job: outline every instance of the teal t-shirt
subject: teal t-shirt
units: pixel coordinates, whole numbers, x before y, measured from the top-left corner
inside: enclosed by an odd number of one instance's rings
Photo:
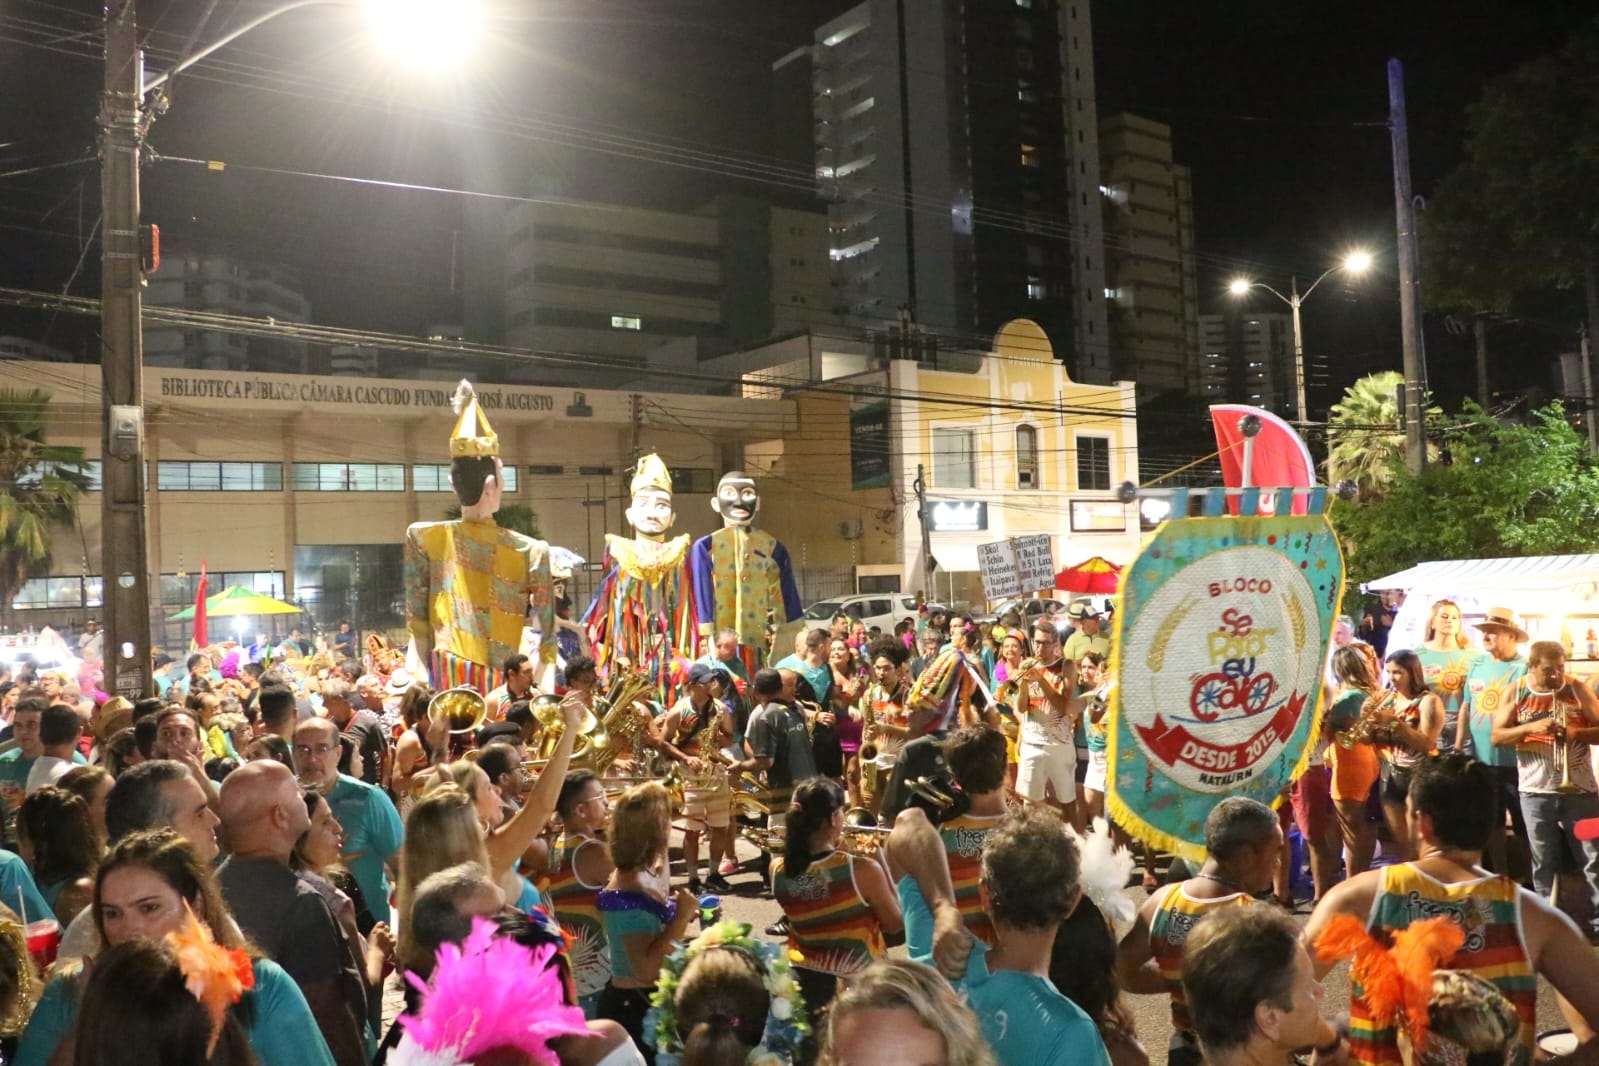
[[[637,978],[623,942],[624,938],[641,934],[657,937],[676,916],[675,902],[662,902],[639,891],[604,889],[595,901],[609,947],[613,976],[625,979]]]
[[[1486,655],[1473,663],[1468,671],[1462,713],[1468,714],[1468,726],[1475,756],[1489,765],[1504,767],[1516,767],[1515,746],[1493,746],[1490,739],[1493,719],[1506,704],[1514,701],[1517,688],[1526,671],[1526,658],[1518,655],[1515,659],[1500,661]]]
[[[775,664],[774,669],[788,669],[807,679],[815,693],[818,703],[825,705],[833,680],[831,668],[826,664],[819,666],[812,666],[800,657],[791,655]]]
[[[975,941],[965,976],[953,985],[976,1012],[985,1038],[1001,1066],[1108,1066],[1109,1059],[1099,1032],[1091,1019],[1046,978],[1014,971],[989,972],[986,964],[987,946]],[[901,906],[907,952],[916,961],[932,964],[933,915],[913,879],[906,875],[896,885]]]
[[[282,969],[268,959],[256,959],[253,964],[256,985],[245,996],[251,1022],[244,1032],[260,1066],[334,1066],[334,1059],[298,986]],[[22,1035],[12,1066],[46,1066],[59,1044],[73,1029],[79,1005],[79,973],[74,972],[55,975],[46,985]]]
[[[0,849],[0,902],[18,912],[26,923],[54,917],[52,907],[40,892],[29,869],[19,855]]]
[[[327,797],[332,812],[344,831],[343,861],[360,887],[370,912],[377,921],[390,922],[389,885],[385,863],[397,854],[403,841],[403,824],[393,803],[381,789],[341,773]]]
[[[1109,1059],[1101,1035],[1092,1020],[1045,977],[1013,971],[990,972],[986,964],[987,946],[978,941],[973,947],[965,976],[954,985],[977,1014],[982,1031],[1000,1066],[1109,1066]]]
[[[966,963],[966,976],[955,982],[955,990],[962,993],[983,1028],[983,1036],[1002,1066],[1111,1066],[1098,1025],[1046,978],[1010,970],[988,973],[988,946],[977,940]],[[899,877],[900,912],[905,920],[905,951],[916,961],[932,965],[932,911],[912,878]]]
[[[1455,737],[1466,690],[1466,680],[1470,670],[1481,659],[1488,656],[1479,649],[1469,648],[1438,651],[1419,646],[1414,651],[1421,663],[1428,687],[1441,701],[1444,713],[1444,726],[1438,742],[1438,749],[1441,753],[1453,750]]]

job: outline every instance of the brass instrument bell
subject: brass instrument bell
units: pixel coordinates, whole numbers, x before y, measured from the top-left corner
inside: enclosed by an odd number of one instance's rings
[[[429,718],[443,715],[449,723],[451,734],[463,734],[473,732],[483,724],[487,713],[487,706],[485,697],[475,690],[467,687],[457,687],[440,692],[431,699],[428,705]]]

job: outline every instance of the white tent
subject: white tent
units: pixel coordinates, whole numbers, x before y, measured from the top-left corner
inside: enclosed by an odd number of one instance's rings
[[[1429,561],[1363,584],[1367,592],[1402,591],[1407,598],[1396,619],[1389,643],[1390,650],[1418,645],[1432,601],[1449,598],[1459,604],[1468,626],[1482,617],[1485,607],[1504,606],[1516,612],[1534,639],[1569,640],[1578,659],[1587,657],[1588,632],[1599,630],[1599,554]]]

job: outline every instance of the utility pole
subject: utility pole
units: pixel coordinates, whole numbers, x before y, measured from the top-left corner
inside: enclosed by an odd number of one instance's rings
[[[922,584],[921,593],[928,600],[935,600],[932,585],[933,569],[934,563],[930,548],[931,513],[927,498],[924,465],[919,462],[913,487],[918,503],[918,515],[921,535],[920,558],[920,577]]]
[[[1297,417],[1302,431],[1308,420],[1304,357],[1301,314],[1302,299],[1297,288],[1297,275],[1291,277],[1290,294],[1290,305],[1292,312],[1292,321],[1294,352],[1294,365]]]
[[[145,499],[142,364],[140,213],[139,173],[142,126],[143,59],[137,40],[134,0],[109,0],[105,8],[105,72],[99,117],[102,200],[102,278],[101,341],[103,433],[102,442],[102,583],[106,622],[104,685],[107,692],[134,699],[149,695],[152,669]]]
[[[1404,411],[1406,466],[1414,474],[1420,474],[1426,461],[1425,414],[1427,379],[1418,300],[1419,266],[1415,212],[1410,173],[1403,67],[1398,59],[1390,59],[1387,67],[1395,199],[1405,401]]]

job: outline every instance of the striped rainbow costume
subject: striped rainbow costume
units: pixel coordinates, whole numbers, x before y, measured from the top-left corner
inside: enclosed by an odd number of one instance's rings
[[[782,856],[775,856],[772,870],[774,894],[789,919],[792,931],[789,940],[791,957],[798,953],[797,966],[845,978],[863,971],[887,952],[882,930],[856,884],[854,874],[855,858],[844,851],[835,851],[815,861],[798,877],[790,877],[784,869]]]
[[[1174,1030],[1183,1033],[1192,1033],[1193,1027],[1181,981],[1183,953],[1187,937],[1205,915],[1219,908],[1253,903],[1253,898],[1241,892],[1206,900],[1193,899],[1185,891],[1185,882],[1169,886],[1151,919],[1149,935],[1151,954],[1156,963],[1171,1000],[1171,1023]]]
[[[1521,1042],[1528,1055],[1532,1054],[1536,1013],[1536,977],[1522,937],[1519,887],[1504,876],[1488,875],[1465,882],[1444,884],[1409,863],[1384,868],[1366,927],[1377,938],[1388,943],[1390,932],[1408,927],[1409,923],[1446,914],[1465,928],[1466,942],[1447,968],[1469,972],[1493,984],[1513,1005],[1521,1021]],[[1351,979],[1349,1038],[1352,1058],[1368,1066],[1400,1066],[1402,1059],[1395,1028],[1377,1026],[1358,983]]]
[[[601,840],[563,836],[552,850],[550,871],[545,889],[556,918],[567,936],[574,981],[579,999],[586,999],[601,992],[611,975],[610,956],[602,919],[596,901],[603,884],[589,886],[582,882],[575,869],[576,855],[585,847],[606,847]]]
[[[1005,815],[980,815],[965,814],[943,822],[937,827],[946,853],[958,909],[968,930],[980,940],[992,947],[998,943],[991,920],[982,908],[978,890],[980,877],[982,848],[989,832],[998,827]]]

